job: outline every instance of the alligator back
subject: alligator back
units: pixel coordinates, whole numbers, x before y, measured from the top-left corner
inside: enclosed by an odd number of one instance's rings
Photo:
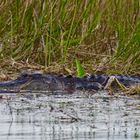
[[[140,76],[136,76],[122,75],[115,75],[115,78],[121,83],[125,86],[127,87],[138,84],[140,83]]]
[[[70,76],[51,74],[45,74],[33,73],[31,74],[25,73],[23,74],[22,74],[14,80],[4,82],[0,82],[0,87],[1,93],[3,89],[4,90],[10,91],[11,90],[20,92],[22,90],[26,90],[31,92],[34,91],[39,91],[37,92],[44,91],[58,91],[62,92],[65,91],[68,93],[72,93],[76,90],[93,90],[95,91],[104,89],[104,88],[108,82],[111,76],[103,74],[96,75],[96,74],[91,75],[83,77],[82,78]],[[127,87],[132,85],[140,83],[140,77],[138,76],[117,75],[116,75],[111,75],[114,77],[122,84]],[[113,81],[112,84],[114,87],[115,89],[115,84]]]

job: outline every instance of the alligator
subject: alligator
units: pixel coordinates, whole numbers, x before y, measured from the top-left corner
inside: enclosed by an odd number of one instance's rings
[[[23,73],[19,75],[15,80],[3,81],[0,82],[0,93],[12,93],[10,92],[16,93],[25,91],[28,92],[48,92],[55,93],[58,91],[68,93],[73,93],[73,92],[78,90],[89,91],[94,91],[103,90],[107,88],[107,87],[111,85],[112,87],[117,88],[116,85],[116,83],[123,85],[125,87],[129,87],[140,83],[140,76],[117,75],[97,74],[88,75],[80,78],[81,77],[77,77],[69,75],[46,74],[45,74],[39,73]]]

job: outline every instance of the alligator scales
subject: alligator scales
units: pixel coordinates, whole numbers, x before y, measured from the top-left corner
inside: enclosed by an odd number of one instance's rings
[[[81,78],[77,77],[60,75],[53,74],[49,74],[31,73],[32,74],[26,73],[24,73],[22,74],[14,80],[8,81],[4,81],[0,82],[0,91],[1,93],[8,92],[13,92],[15,93],[23,91],[35,92],[33,91],[41,92],[45,92],[49,91],[53,92],[58,91],[65,91],[68,93],[72,93],[77,90],[83,90],[96,91],[105,89],[108,85],[114,86],[112,87],[117,89],[115,80],[119,82],[122,85],[126,87],[127,87],[138,84],[140,83],[140,76],[136,76],[118,75],[111,75],[111,76],[103,74],[95,74],[87,76],[85,76]]]

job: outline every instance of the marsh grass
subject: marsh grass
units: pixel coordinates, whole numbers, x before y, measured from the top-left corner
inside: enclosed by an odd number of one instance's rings
[[[105,1],[97,0],[75,0],[71,1],[65,0],[9,0],[1,0],[0,5],[0,44],[1,48],[0,51],[1,55],[0,56],[1,60],[12,59],[16,61],[22,61],[30,63],[36,63],[44,66],[45,69],[56,64],[67,68],[75,72],[76,70],[75,60],[78,59],[87,73],[98,71],[109,73],[139,73],[140,67],[140,5],[139,1],[131,0],[132,1],[124,0],[103,0]]]

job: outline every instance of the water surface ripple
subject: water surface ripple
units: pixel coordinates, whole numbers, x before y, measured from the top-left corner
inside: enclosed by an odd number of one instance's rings
[[[110,96],[106,93],[102,93],[89,94],[77,93],[70,95],[48,95],[48,96],[44,94],[36,96],[29,95],[27,94],[23,96],[6,96],[5,99],[0,99],[0,139],[5,140],[19,140],[23,139],[30,140],[61,140],[65,139],[70,140],[94,140],[92,139],[101,140],[133,140],[140,139],[140,98],[121,96]]]

